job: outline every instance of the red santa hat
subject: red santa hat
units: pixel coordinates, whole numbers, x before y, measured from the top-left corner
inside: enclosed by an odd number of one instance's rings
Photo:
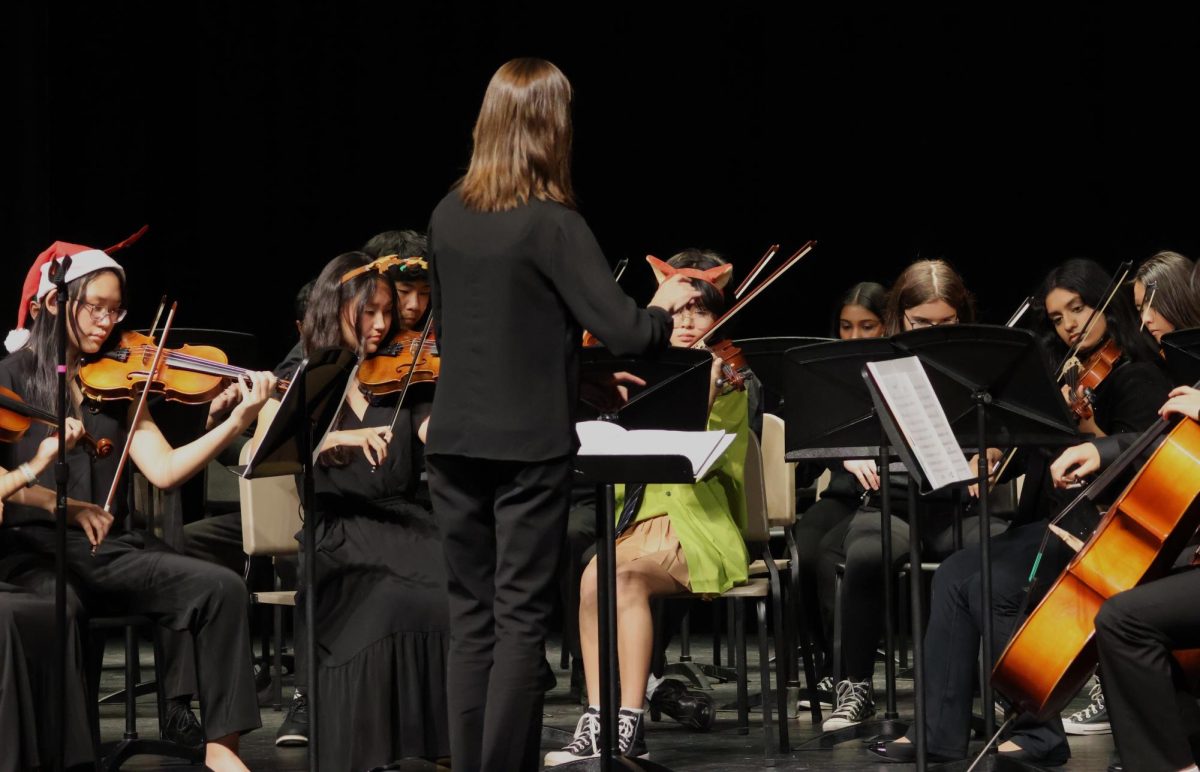
[[[5,348],[11,353],[25,346],[30,336],[29,330],[25,328],[30,301],[35,298],[40,301],[56,288],[49,275],[52,263],[66,256],[73,258],[65,276],[67,282],[101,270],[114,270],[124,278],[124,270],[108,253],[120,250],[136,242],[146,231],[149,226],[144,226],[128,238],[104,250],[66,242],[55,242],[37,257],[27,274],[23,285],[16,329],[9,332],[5,340]]]

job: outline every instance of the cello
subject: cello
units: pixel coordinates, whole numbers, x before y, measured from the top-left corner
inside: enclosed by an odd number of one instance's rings
[[[1014,708],[1032,713],[1041,721],[1057,715],[1083,686],[1096,666],[1095,617],[1104,601],[1121,592],[1164,576],[1200,524],[1200,424],[1189,418],[1160,419],[1056,517],[1054,525],[1079,508],[1091,506],[1114,482],[1161,440],[1145,464],[1103,516],[1099,524],[1016,633],[996,663],[992,676],[994,687],[1011,700]],[[1200,664],[1200,649],[1176,653],[1176,657],[1188,672]]]

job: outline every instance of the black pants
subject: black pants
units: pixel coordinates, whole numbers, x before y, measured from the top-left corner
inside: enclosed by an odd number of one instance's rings
[[[977,542],[965,547],[944,560],[934,575],[930,617],[925,636],[925,683],[927,747],[930,752],[954,758],[965,757],[968,746],[971,714],[982,625],[980,557]],[[1011,529],[990,540],[993,612],[993,653],[998,659],[1018,623],[1031,567],[1046,530],[1044,521]],[[1043,757],[1069,757],[1069,749],[1060,718],[1044,724],[1025,714],[1014,721],[1011,737],[1021,748]],[[1057,539],[1051,538],[1039,569],[1039,596],[1065,566],[1070,553]],[[1039,597],[1033,597],[1028,612]]]
[[[572,469],[568,458],[533,463],[490,460],[433,454],[426,459],[430,491],[445,550],[450,606],[451,640],[449,658],[448,695],[452,758],[455,770],[509,772],[540,769],[540,739],[543,690],[539,677],[545,666],[544,641],[555,600],[560,554],[564,540]]]
[[[841,587],[842,603],[842,664],[846,678],[855,681],[869,680],[874,672],[876,647],[884,634],[885,614],[883,591],[882,521],[879,510],[863,509],[851,516],[842,518],[827,531],[821,540],[817,574],[817,582],[824,629],[829,637],[833,624],[836,570],[839,563],[845,564]],[[921,553],[924,559],[939,560],[955,551],[952,510],[921,512]],[[893,567],[901,565],[909,556],[910,543],[908,523],[897,516],[891,516]],[[962,520],[962,544],[977,544],[979,536],[978,516],[970,516]],[[1003,523],[993,519],[991,533],[999,533],[1005,528]]]
[[[1200,613],[1194,602],[1200,591],[1200,570],[1187,570],[1116,595],[1103,604],[1096,618],[1096,639],[1104,677],[1103,686],[1117,749],[1128,770],[1179,770],[1196,763],[1188,738],[1200,728],[1196,697],[1183,691],[1180,668],[1171,654],[1172,650],[1200,647]]]
[[[799,622],[806,625],[811,632],[815,644],[822,654],[819,666],[821,676],[831,675],[832,639],[824,618],[818,578],[820,571],[822,552],[821,543],[825,535],[839,523],[851,519],[857,508],[857,502],[845,498],[828,496],[817,501],[800,515],[794,528],[794,533],[799,559],[798,566],[800,578],[801,605],[807,617]]]
[[[209,740],[261,727],[253,674],[247,617],[248,594],[243,580],[231,571],[152,544],[147,547],[140,535],[127,532],[110,533],[95,557],[82,531],[70,530],[67,541],[67,566],[84,592],[83,605],[90,614],[146,614],[167,630],[163,642],[184,640],[183,653],[174,654],[175,669],[188,670],[186,658],[193,655],[204,733]],[[42,560],[9,579],[11,583],[42,593],[53,594],[54,578],[53,566]],[[36,526],[9,529],[9,534],[31,546],[43,546],[47,533],[52,541],[54,530]],[[69,598],[70,604],[79,605],[79,598]],[[170,685],[173,678],[169,675],[163,679]],[[169,697],[175,690],[166,685]]]

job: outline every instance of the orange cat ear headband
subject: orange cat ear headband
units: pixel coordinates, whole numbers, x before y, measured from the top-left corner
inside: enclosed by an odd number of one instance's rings
[[[370,263],[348,271],[340,279],[340,284],[344,284],[350,280],[369,271],[375,271],[381,274],[388,273],[393,267],[401,272],[417,270],[427,272],[429,267],[428,263],[424,258],[412,257],[402,259],[394,254],[380,257]]]
[[[733,264],[723,264],[709,269],[703,270],[692,268],[677,268],[653,256],[649,255],[645,258],[653,270],[659,285],[672,276],[677,274],[709,284],[723,294],[725,288],[732,276]]]

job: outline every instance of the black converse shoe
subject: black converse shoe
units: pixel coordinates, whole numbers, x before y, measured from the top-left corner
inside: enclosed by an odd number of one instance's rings
[[[819,681],[816,688],[818,700],[821,707],[832,709],[835,701],[835,685],[832,677],[826,676]],[[799,699],[797,704],[798,712],[810,710],[810,702],[807,696]]]
[[[618,714],[618,755],[626,757],[648,759],[649,755],[644,740],[644,713],[640,711],[636,712],[622,707]]]
[[[287,713],[277,732],[275,744],[282,747],[295,747],[308,746],[309,716],[306,697],[300,692],[295,692]]]
[[[1064,731],[1068,734],[1075,735],[1086,735],[1111,733],[1111,728],[1107,713],[1105,699],[1099,674],[1097,675],[1094,684],[1089,694],[1090,702],[1086,707],[1073,713],[1063,720]]]
[[[829,731],[844,728],[860,723],[875,713],[871,681],[854,682],[844,679],[836,684],[836,706],[832,714],[823,724],[823,731]]]
[[[573,740],[562,749],[548,753],[544,759],[544,766],[548,767],[555,766],[569,762],[599,756],[599,711],[593,707],[589,707],[578,720]]]

